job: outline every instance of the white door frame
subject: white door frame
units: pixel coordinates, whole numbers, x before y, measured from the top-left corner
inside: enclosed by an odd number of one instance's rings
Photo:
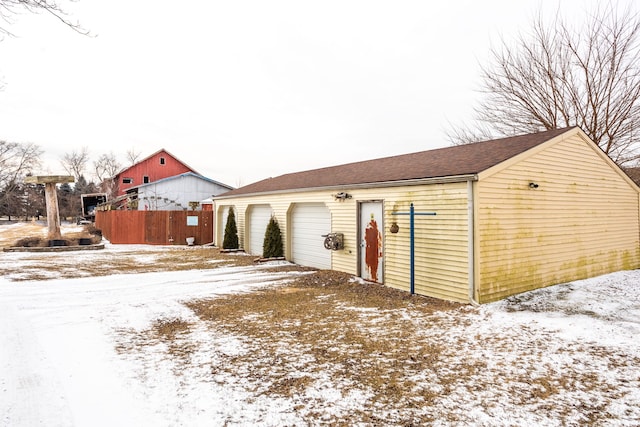
[[[358,201],[358,227],[359,247],[358,256],[359,276],[363,279],[379,283],[384,283],[384,204],[382,200]]]

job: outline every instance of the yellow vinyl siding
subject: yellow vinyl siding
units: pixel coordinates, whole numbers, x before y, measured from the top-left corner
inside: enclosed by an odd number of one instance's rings
[[[417,212],[436,211],[437,216],[415,216],[415,293],[455,301],[468,301],[468,256],[467,183],[421,185],[401,187],[388,187],[311,191],[241,197],[216,200],[217,211],[226,205],[234,205],[236,210],[239,238],[244,245],[244,218],[249,205],[270,204],[286,239],[289,234],[288,214],[294,203],[321,202],[327,206],[331,214],[331,232],[344,233],[344,250],[332,251],[332,269],[358,275],[359,271],[358,252],[360,248],[358,224],[358,202],[375,200],[383,202],[384,218],[384,284],[409,291],[410,282],[409,216],[392,216],[393,211],[408,211],[410,203],[414,203]],[[342,201],[335,200],[333,194],[339,191],[347,191],[353,197]],[[399,233],[393,234],[388,231],[392,221],[397,221],[400,227]],[[285,239],[285,255],[291,260],[290,242]]]
[[[477,214],[479,300],[483,302],[497,300],[513,294],[545,286],[593,276],[623,269],[637,268],[640,264],[638,210],[638,190],[617,169],[598,152],[594,144],[583,139],[577,131],[571,137],[544,144],[530,156],[511,164],[495,173],[481,174],[478,185]],[[529,182],[534,182],[540,186],[535,189],[529,188]]]
[[[384,285],[408,291],[410,286],[410,247],[408,215],[394,215],[393,211],[407,213],[412,202],[417,212],[435,211],[437,216],[415,216],[415,293],[466,303],[472,286],[476,302],[489,302],[514,294],[546,286],[620,270],[640,268],[640,189],[578,128],[574,128],[477,174],[477,181],[454,182],[459,176],[447,178],[447,183],[407,182],[402,186],[382,185],[343,187],[337,189],[298,191],[215,199],[217,214],[221,213],[225,206],[233,206],[236,213],[240,245],[246,246],[246,216],[252,205],[270,205],[281,227],[287,259],[292,259],[289,221],[293,205],[300,203],[323,203],[331,214],[331,232],[344,234],[344,249],[331,252],[331,269],[360,275],[359,202],[378,201],[383,202]],[[216,234],[219,246],[225,224],[219,222]],[[336,200],[333,194],[346,191],[352,198]],[[390,233],[389,228],[394,221],[400,226],[397,234]],[[529,183],[536,183],[538,188],[530,188]]]
[[[410,238],[409,217],[405,215],[393,215],[392,212],[408,212],[412,201],[416,212],[436,212],[436,216],[415,216],[415,289],[416,293],[442,299],[458,301],[468,301],[468,248],[467,191],[466,183],[452,183],[450,184],[434,184],[417,188],[406,187],[395,191],[385,199],[385,284],[400,289],[409,290],[410,282]],[[397,234],[388,233],[388,229],[393,220],[398,223],[400,230]]]
[[[331,213],[331,232],[344,234],[344,250],[332,251],[332,269],[358,275],[358,265],[357,260],[359,245],[357,230],[357,203],[353,198],[342,201],[335,200],[333,196],[337,191],[322,193],[320,196],[325,202]]]

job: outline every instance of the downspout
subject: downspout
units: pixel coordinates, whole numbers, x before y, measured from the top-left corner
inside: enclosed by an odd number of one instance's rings
[[[480,305],[475,299],[475,240],[474,242],[475,234],[475,216],[473,180],[469,179],[467,182],[467,188],[468,212],[467,216],[468,220],[468,294],[469,302],[473,305]]]

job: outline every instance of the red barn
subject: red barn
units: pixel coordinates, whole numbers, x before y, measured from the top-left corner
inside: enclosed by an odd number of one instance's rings
[[[127,189],[133,187],[189,172],[197,173],[197,172],[165,150],[161,149],[155,153],[118,173],[114,178],[116,189],[116,196],[122,196],[126,194]]]

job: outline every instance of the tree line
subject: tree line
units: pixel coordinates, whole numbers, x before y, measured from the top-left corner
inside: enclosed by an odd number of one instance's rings
[[[41,167],[43,150],[35,143],[24,143],[8,142],[0,140],[0,216],[9,219],[38,219],[46,213],[43,185],[24,183],[24,177],[38,174]],[[75,181],[73,185],[67,183],[61,184],[58,188],[58,198],[60,217],[71,219],[82,214],[80,195],[91,193],[106,193],[109,198],[115,190],[112,179],[122,168],[114,153],[102,154],[91,163],[88,148],[84,147],[79,150],[75,150],[65,153],[60,159],[60,164],[69,176],[73,176]],[[132,164],[138,161],[140,154],[130,149],[126,154],[128,161]],[[96,180],[85,178],[90,175]]]

